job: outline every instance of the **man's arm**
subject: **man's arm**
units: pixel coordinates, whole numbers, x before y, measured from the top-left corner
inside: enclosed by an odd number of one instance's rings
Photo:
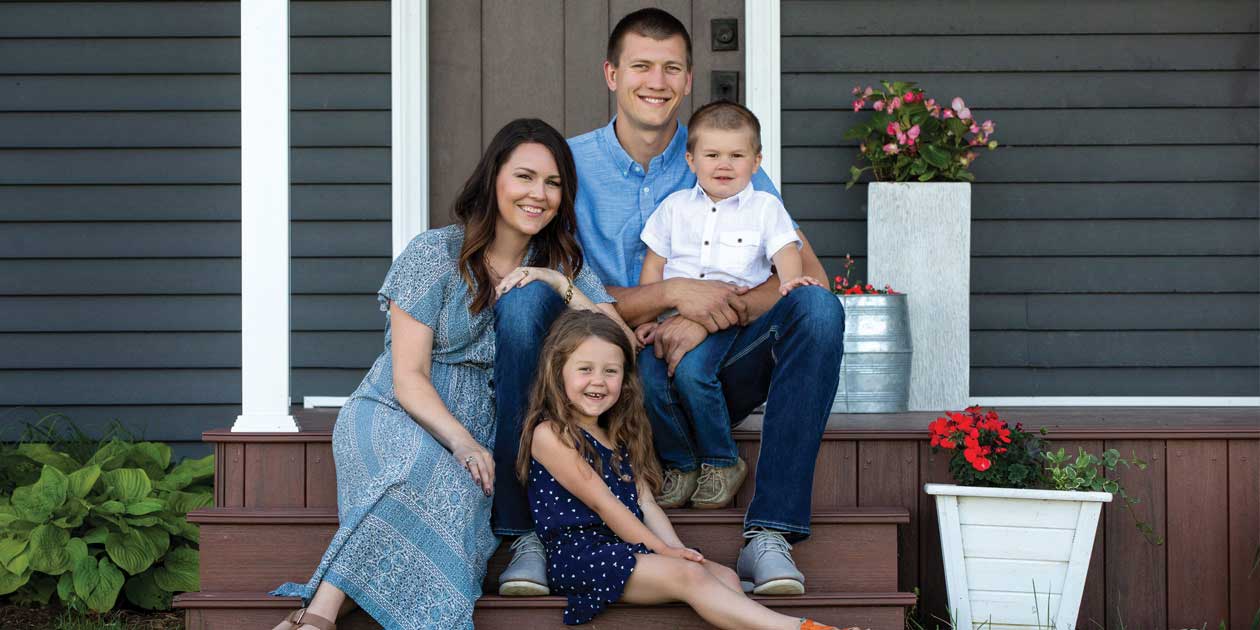
[[[705,327],[710,332],[715,332],[746,321],[746,316],[743,312],[744,304],[740,297],[746,293],[747,289],[723,282],[680,278],[671,279],[637,287],[604,287],[617,300],[616,306],[623,319],[633,327],[652,320],[669,308],[677,309],[679,313]]]

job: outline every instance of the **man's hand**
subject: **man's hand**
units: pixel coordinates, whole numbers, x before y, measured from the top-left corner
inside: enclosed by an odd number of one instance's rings
[[[672,378],[676,367],[685,354],[696,347],[707,338],[708,333],[704,327],[682,316],[675,316],[657,325],[653,346],[655,357],[667,361],[668,373]]]
[[[747,307],[742,297],[749,289],[724,282],[676,278],[670,280],[672,301],[680,314],[687,319],[701,324],[707,332],[712,333],[736,325],[746,325],[748,320]]]

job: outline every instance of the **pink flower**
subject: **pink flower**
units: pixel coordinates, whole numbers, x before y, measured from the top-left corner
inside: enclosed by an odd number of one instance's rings
[[[984,132],[986,136],[994,132],[994,123],[990,120],[986,120],[981,124],[981,128]]]
[[[920,126],[916,124],[909,129],[905,134],[911,139],[911,143],[918,138],[921,132]]]
[[[883,111],[886,103],[882,100],[878,100],[873,103],[873,107],[875,111]]]
[[[956,111],[960,111],[966,107],[965,103],[961,97],[955,97],[951,102],[951,107]]]
[[[872,88],[868,86],[869,87],[866,87],[862,95],[865,99],[866,98],[870,97],[873,93],[873,92]]]
[[[884,152],[890,155],[897,154],[899,150],[896,144],[892,143],[888,143],[882,147]]]
[[[955,117],[953,110],[949,109],[945,109],[941,111],[943,119],[951,119]]]
[[[852,90],[852,94],[855,95],[861,94],[862,90],[861,86],[855,86]]]
[[[964,107],[962,110],[958,111],[959,118],[963,120],[968,120],[972,118],[971,113],[969,109]]]
[[[976,134],[980,133],[980,129],[979,125],[978,125],[973,122],[970,127],[969,131]]]
[[[979,157],[977,153],[969,151],[968,151],[966,155],[967,160],[970,162],[970,161],[974,161],[977,157]]]
[[[915,102],[916,98],[916,94],[912,91],[908,91],[903,97],[903,102],[906,104],[911,104]]]
[[[859,111],[862,107],[864,103],[864,99],[858,99],[854,100],[852,104],[853,110],[855,112]]]
[[[865,153],[867,149],[866,145],[864,143],[859,145],[859,150],[861,153]]]
[[[888,107],[888,111],[891,112],[897,109],[902,106],[902,101],[900,97],[894,97],[890,103]]]
[[[886,133],[891,136],[898,135],[902,133],[899,123],[894,121],[889,123],[886,128]]]

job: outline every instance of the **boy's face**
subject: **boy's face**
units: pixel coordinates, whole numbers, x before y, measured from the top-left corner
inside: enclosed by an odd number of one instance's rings
[[[659,41],[633,33],[627,33],[623,39],[618,66],[605,61],[604,70],[607,87],[616,94],[618,117],[635,128],[647,130],[666,130],[675,122],[683,100],[691,91],[692,75],[687,66],[685,41],[679,35]]]
[[[697,129],[693,127],[689,131],[697,136],[693,151],[687,153],[686,158],[700,185],[713,200],[718,201],[734,196],[745,188],[760,165],[761,157],[754,147],[752,130],[747,128],[732,130],[715,129],[710,127]]]

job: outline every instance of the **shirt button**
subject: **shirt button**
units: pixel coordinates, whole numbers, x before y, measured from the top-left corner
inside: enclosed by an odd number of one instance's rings
[[[711,210],[711,212],[717,212],[717,208],[715,207],[714,206]]]
[[[704,273],[700,273],[699,276],[700,278],[704,278],[706,274]]]
[[[707,241],[704,241],[704,245],[707,246],[709,245],[709,241],[705,240]]]
[[[650,187],[646,187],[646,186],[641,190],[646,193],[649,192],[650,192]]]

